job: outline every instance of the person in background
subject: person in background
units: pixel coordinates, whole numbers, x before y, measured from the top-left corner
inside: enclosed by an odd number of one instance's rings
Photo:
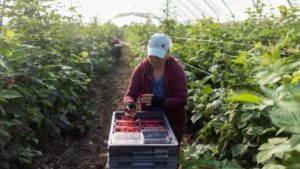
[[[187,100],[187,78],[181,64],[176,61],[174,57],[170,54],[171,44],[171,39],[166,35],[158,33],[153,34],[148,42],[147,49],[147,55],[142,62],[137,65],[132,73],[128,88],[124,96],[123,100],[125,107],[125,112],[131,112],[135,111],[138,98],[140,99],[141,107],[141,111],[164,111],[168,119],[180,146],[181,139],[182,139],[186,116],[185,107]]]
[[[112,46],[113,58],[114,56],[116,60],[120,60],[119,59],[122,55],[122,50],[121,52],[123,44],[121,40],[115,36],[114,36],[112,40]]]

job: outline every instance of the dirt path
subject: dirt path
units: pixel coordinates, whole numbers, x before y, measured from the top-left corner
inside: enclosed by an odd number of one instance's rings
[[[113,111],[119,110],[123,110],[122,102],[122,98],[128,84],[129,79],[132,70],[129,68],[127,59],[122,58],[120,62],[113,65],[113,66],[106,74],[93,79],[92,86],[90,90],[92,101],[92,109],[95,114],[94,122],[92,122],[94,127],[89,131],[87,135],[79,141],[73,142],[71,140],[69,148],[63,152],[58,159],[55,165],[55,169],[104,169],[107,159],[107,141],[109,133],[110,126],[112,114]]]

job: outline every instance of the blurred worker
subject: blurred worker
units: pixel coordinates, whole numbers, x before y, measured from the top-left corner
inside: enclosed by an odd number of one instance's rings
[[[116,60],[120,60],[119,59],[122,55],[122,48],[123,44],[121,40],[115,36],[114,36],[112,40],[112,46],[113,44],[112,51],[113,56]]]

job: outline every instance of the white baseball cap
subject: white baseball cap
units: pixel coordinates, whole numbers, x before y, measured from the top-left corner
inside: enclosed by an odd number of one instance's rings
[[[150,56],[156,56],[162,59],[164,58],[166,54],[168,49],[170,49],[171,43],[171,39],[166,35],[158,33],[156,33],[152,35],[148,42],[147,51],[147,55]]]

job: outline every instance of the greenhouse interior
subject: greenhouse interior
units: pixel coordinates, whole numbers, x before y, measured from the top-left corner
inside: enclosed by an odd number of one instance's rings
[[[0,42],[0,169],[300,169],[300,0],[109,0],[0,0],[1,27]]]

